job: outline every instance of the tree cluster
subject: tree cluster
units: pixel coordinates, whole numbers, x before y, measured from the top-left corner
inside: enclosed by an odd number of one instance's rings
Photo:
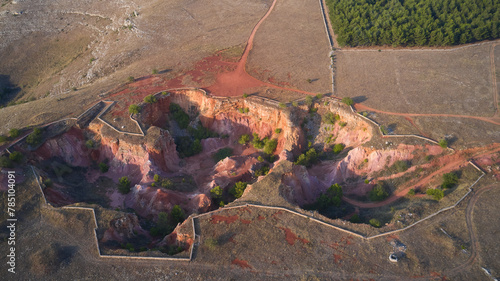
[[[441,46],[462,44],[489,39],[499,38],[500,20],[500,11],[498,1],[486,0],[446,0],[440,1],[426,0],[326,0],[334,32],[338,35],[337,40],[340,46],[368,46],[381,45],[404,46]]]

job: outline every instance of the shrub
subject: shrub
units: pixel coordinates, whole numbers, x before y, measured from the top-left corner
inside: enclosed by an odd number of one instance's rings
[[[328,112],[322,116],[322,121],[327,124],[333,125],[334,124],[336,120],[335,119],[335,115],[331,112],[330,111]]]
[[[239,144],[246,145],[250,140],[250,136],[248,134],[245,134],[241,135],[238,141]]]
[[[350,222],[353,223],[360,223],[361,221],[361,219],[360,219],[358,214],[353,214],[350,219]]]
[[[182,209],[179,205],[175,205],[172,209],[170,214],[172,218],[174,224],[176,225],[176,224],[181,222],[184,221],[185,217],[184,211]]]
[[[140,107],[138,105],[134,104],[133,104],[129,106],[129,113],[132,114],[138,114],[140,111]]]
[[[14,162],[19,163],[22,161],[23,157],[24,157],[22,153],[18,151],[16,151],[12,152],[9,156],[9,159]]]
[[[247,98],[248,96],[247,92],[246,94],[245,92],[243,95],[243,98]]]
[[[278,142],[277,139],[273,139],[265,141],[264,149],[264,153],[265,153],[269,155],[273,154],[277,147]]]
[[[286,104],[282,102],[280,102],[279,105],[279,107],[283,109],[286,108]]]
[[[328,188],[326,192],[321,194],[314,204],[319,210],[323,210],[331,206],[340,207],[341,203],[341,199],[343,195],[342,187],[338,184],[333,184]]]
[[[164,236],[171,232],[172,227],[170,227],[168,220],[168,214],[165,212],[160,212],[158,215],[156,226],[151,228],[150,232],[151,236]]]
[[[365,179],[364,182],[365,184],[369,184],[370,180],[369,179]]]
[[[258,176],[267,175],[270,169],[268,165],[266,165],[262,167],[261,168],[256,170],[255,172],[255,176],[260,177]]]
[[[168,95],[168,92],[164,91],[163,92],[162,90],[161,95],[165,96]]]
[[[343,99],[342,97],[342,102],[349,106],[352,106],[354,104],[353,100],[349,97],[344,97]]]
[[[313,100],[312,96],[307,96],[305,99],[305,101],[306,105],[311,106],[313,104]]]
[[[238,108],[238,111],[243,114],[244,113],[244,109],[242,108]]]
[[[444,149],[446,149],[448,146],[448,141],[446,139],[442,139],[440,140],[439,141],[439,146],[443,148]]]
[[[100,164],[99,162],[99,169],[101,173],[105,173],[108,172],[109,168],[109,166],[105,163],[101,162]]]
[[[345,145],[341,143],[337,144],[336,143],[333,147],[333,152],[336,154],[340,153],[345,147]]]
[[[136,79],[132,76],[129,76],[127,79],[128,82],[134,82],[135,80]]]
[[[233,152],[233,149],[228,147],[220,149],[215,153],[214,153],[213,157],[216,163],[228,157],[232,156]]]
[[[169,107],[170,112],[173,118],[178,124],[181,129],[186,129],[190,123],[190,119],[188,114],[184,112],[184,111],[178,104],[172,103],[171,103]]]
[[[216,186],[210,190],[210,194],[213,199],[221,199],[223,194],[223,190],[220,186]]]
[[[161,181],[161,185],[163,188],[170,189],[172,188],[174,184],[173,183],[170,179],[164,179]]]
[[[443,190],[439,189],[427,189],[426,194],[432,196],[434,200],[438,201],[444,197],[444,194]]]
[[[153,95],[149,95],[145,96],[143,101],[150,104],[156,103],[157,101],[156,97]]]
[[[410,189],[408,193],[408,195],[412,196],[415,195],[415,190],[414,189]]]
[[[306,153],[299,155],[295,163],[297,165],[302,165],[308,167],[312,166],[312,165],[318,161],[318,154],[314,148],[310,148]]]
[[[323,98],[323,94],[319,93],[316,95],[316,99],[318,99],[318,100]]]
[[[292,104],[293,107],[297,107],[298,105],[299,104],[295,101],[293,101]]]
[[[408,162],[403,160],[399,160],[395,162],[394,163],[391,167],[391,168],[396,170],[399,173],[406,171],[409,167],[408,166]]]
[[[26,142],[27,143],[30,145],[34,146],[39,145],[42,139],[42,130],[39,128],[35,128],[31,134],[27,137]]]
[[[119,182],[118,189],[120,193],[125,194],[129,193],[131,188],[131,181],[127,178],[129,177],[125,176],[119,179]]]
[[[17,138],[20,134],[20,131],[19,130],[14,128],[15,129],[10,129],[9,132],[10,137],[13,139]]]
[[[51,187],[53,184],[52,180],[48,178],[46,179],[44,179],[43,183],[45,186],[46,187]]]
[[[388,132],[387,128],[383,125],[380,126],[380,131],[381,131],[383,135],[387,135],[388,133]]]
[[[281,128],[277,128],[273,131],[277,134],[280,134],[282,130]]]
[[[259,162],[263,162],[264,160],[262,156],[258,156],[257,159]]]
[[[247,186],[247,184],[248,183],[244,182],[239,181],[241,182],[236,182],[234,186],[231,188],[230,193],[236,198],[240,198],[243,194],[243,193]]]
[[[257,149],[261,149],[264,148],[265,143],[267,140],[267,138],[261,139],[257,133],[253,133],[252,135],[253,137],[252,141],[252,145]]]
[[[157,69],[153,69],[152,72],[153,76],[154,75],[158,74],[158,70]]]
[[[370,226],[371,224],[374,228],[375,227],[379,228],[381,225],[380,221],[377,219],[373,218],[369,220]]]
[[[0,143],[6,142],[8,139],[6,136],[0,135]]]
[[[381,201],[387,198],[389,195],[385,188],[383,184],[379,183],[369,192],[369,199],[372,201]]]
[[[249,112],[249,108],[247,107],[245,108],[244,109],[244,113],[248,113]]]
[[[153,178],[154,180],[154,182],[159,182],[160,178],[161,177],[157,174],[155,174]]]
[[[89,149],[95,148],[94,147],[94,141],[92,140],[88,140],[85,142],[85,146]]]
[[[214,250],[217,245],[218,245],[218,241],[215,239],[211,238],[207,238],[204,243],[207,247],[210,250]]]
[[[347,122],[341,122],[338,124],[342,127],[345,127],[347,124]]]
[[[5,168],[12,168],[12,163],[10,159],[8,158],[10,157],[5,156],[1,156],[0,159],[0,167]]]
[[[443,175],[443,181],[441,187],[444,189],[451,188],[455,186],[458,182],[458,175],[452,172],[451,173],[447,173]]]

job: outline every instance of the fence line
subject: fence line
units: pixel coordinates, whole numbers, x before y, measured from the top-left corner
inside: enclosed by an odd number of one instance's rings
[[[412,137],[419,138],[426,141],[439,145],[439,142],[430,138],[414,134],[400,135],[402,134],[384,134],[384,133],[381,128],[381,125],[375,121],[363,115],[356,112],[352,105],[349,106],[352,112],[357,115],[370,122],[376,126],[383,137]],[[448,151],[449,150],[454,151],[456,150],[452,148],[447,146]]]

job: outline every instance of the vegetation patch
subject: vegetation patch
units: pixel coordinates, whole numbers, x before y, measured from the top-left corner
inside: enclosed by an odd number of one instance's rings
[[[417,1],[380,1],[358,0],[354,1],[344,0],[327,0],[331,22],[340,46],[371,46],[378,45],[407,46],[440,46],[462,44],[489,39],[499,38],[500,13],[496,1],[480,1],[464,0],[436,2],[431,0]]]

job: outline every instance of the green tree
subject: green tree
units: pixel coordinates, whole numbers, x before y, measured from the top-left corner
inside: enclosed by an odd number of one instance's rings
[[[27,136],[26,143],[27,143],[32,146],[35,146],[41,143],[42,139],[42,129],[38,128],[35,128],[31,134]]]
[[[158,70],[157,69],[153,69],[152,72],[153,76],[154,75],[158,74]]]
[[[154,180],[154,182],[158,183],[160,179],[160,176],[157,174],[155,174],[153,178]]]
[[[140,112],[140,108],[139,106],[135,104],[131,104],[129,107],[129,113],[132,114],[138,114]]]
[[[247,184],[248,183],[244,182],[239,181],[241,182],[236,182],[234,186],[231,188],[230,193],[231,194],[236,198],[239,198],[243,195],[245,188],[246,190]]]
[[[182,209],[179,205],[174,205],[170,214],[171,214],[173,221],[173,222],[175,225],[179,223],[184,221],[185,217],[184,211]]]
[[[135,80],[136,79],[132,76],[129,76],[127,79],[128,82],[134,82]]]
[[[377,219],[373,218],[369,220],[370,225],[372,225],[374,227],[379,228],[381,225],[380,221]]]
[[[219,186],[216,186],[210,190],[210,194],[212,198],[217,200],[222,198],[223,193],[223,189]]]
[[[10,157],[5,156],[1,156],[0,159],[0,167],[5,168],[12,168],[12,163],[10,159],[8,158]]]
[[[450,172],[452,173],[447,173],[443,175],[443,181],[441,187],[444,189],[451,188],[455,186],[458,182],[458,177],[456,173]]]
[[[129,177],[125,176],[119,179],[119,182],[118,189],[120,193],[125,194],[129,193],[131,188],[131,181],[127,178]]]
[[[344,97],[343,99],[342,97],[342,102],[349,106],[351,106],[355,103],[354,102],[350,97]]]
[[[10,129],[9,132],[10,137],[13,139],[17,138],[20,134],[20,131],[18,129],[12,128],[14,129]]]
[[[340,153],[345,147],[345,145],[341,143],[337,144],[335,144],[333,148],[333,152],[336,154]]]
[[[369,199],[372,201],[381,201],[387,198],[389,195],[384,186],[382,183],[378,183],[369,193]]]
[[[105,163],[101,162],[100,164],[99,162],[99,169],[101,173],[105,173],[108,172],[109,168],[109,166]]]
[[[446,149],[448,146],[448,141],[445,139],[440,139],[438,143],[440,147],[443,147],[441,148]]]
[[[272,139],[265,142],[264,149],[263,149],[265,153],[269,155],[273,154],[277,147],[278,143],[277,139]]]
[[[305,101],[306,105],[311,106],[313,104],[313,100],[312,96],[306,96]]]
[[[245,134],[241,135],[238,141],[239,144],[246,145],[250,140],[250,136],[248,134]]]
[[[147,103],[152,104],[157,102],[157,100],[155,96],[153,95],[148,95],[144,97],[144,102]]]

